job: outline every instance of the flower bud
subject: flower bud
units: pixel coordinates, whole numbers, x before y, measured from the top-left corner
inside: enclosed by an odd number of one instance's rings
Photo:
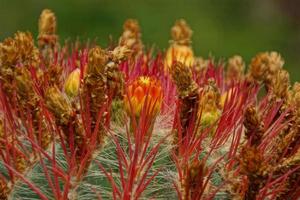
[[[250,73],[253,78],[260,81],[265,79],[265,76],[268,70],[269,58],[269,54],[266,52],[265,52],[257,54],[254,58],[252,58],[249,70]]]
[[[165,64],[169,67],[171,67],[173,62],[176,61],[183,63],[185,66],[189,66],[190,67],[193,65],[194,61],[194,56],[192,48],[188,46],[174,44],[170,46],[166,54],[166,59]]]
[[[65,88],[65,92],[70,98],[77,96],[78,94],[80,83],[80,69],[76,69],[70,73],[65,83],[64,90]]]
[[[242,79],[245,67],[245,64],[241,56],[237,55],[234,56],[230,58],[229,58],[227,66],[226,76],[229,82],[230,81],[234,81],[232,80],[238,81]]]
[[[142,53],[143,48],[143,44],[141,40],[141,32],[139,24],[137,20],[133,19],[129,19],[127,20],[126,20],[123,26],[123,32],[120,38],[119,39],[119,46],[124,46],[131,50],[131,55],[133,56],[138,55],[141,53]]]
[[[19,54],[17,45],[16,41],[12,38],[7,38],[1,43],[0,44],[0,61],[1,65],[12,65],[16,64],[16,63],[19,58]]]
[[[44,9],[41,14],[39,20],[39,30],[38,43],[39,47],[44,47],[47,45],[54,46],[57,41],[58,38],[56,34],[56,26],[57,28],[56,18],[55,14],[50,10],[48,9]]]
[[[288,97],[288,93],[290,86],[290,84],[289,73],[285,70],[282,69],[278,71],[276,75],[273,76],[272,81],[271,88],[272,86],[272,91],[277,98],[281,99],[285,99]]]

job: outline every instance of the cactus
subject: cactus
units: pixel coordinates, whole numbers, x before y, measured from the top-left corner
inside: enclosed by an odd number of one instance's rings
[[[288,72],[283,69],[284,62],[278,52],[261,52],[253,58],[245,74],[245,63],[240,55],[228,59],[228,64],[194,56],[191,46],[192,30],[184,20],[177,21],[171,31],[172,41],[169,49],[164,53],[153,54],[152,50],[144,48],[141,38],[140,28],[137,21],[132,19],[125,21],[123,32],[116,47],[103,48],[95,44],[90,46],[77,46],[68,53],[69,46],[60,45],[56,31],[56,15],[50,10],[46,9],[41,14],[39,24],[38,47],[35,47],[32,35],[28,32],[17,32],[14,37],[8,38],[0,43],[0,200],[29,199],[55,200],[114,199],[132,200],[143,199],[174,199],[189,200],[212,199],[297,199],[300,195],[299,183],[300,179],[299,82],[291,88]],[[265,88],[266,92],[259,95],[261,88]]]

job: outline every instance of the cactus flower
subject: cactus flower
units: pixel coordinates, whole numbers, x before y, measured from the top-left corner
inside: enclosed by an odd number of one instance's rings
[[[166,53],[165,61],[165,65],[169,68],[171,67],[174,61],[181,62],[183,65],[191,67],[194,63],[194,54],[191,45],[190,46],[191,42],[192,31],[188,24],[187,24],[185,20],[181,19],[181,20],[176,21],[175,25],[172,27],[171,32],[171,38],[172,36],[171,44],[169,48]]]
[[[134,115],[139,117],[141,113],[144,106],[147,106],[147,113],[148,111],[150,116],[154,116],[157,115],[160,110],[161,106],[162,98],[162,89],[160,83],[157,79],[151,77],[141,76],[128,86],[127,90],[128,90],[127,96],[125,98],[125,103],[126,109],[128,113],[132,113],[132,111]]]
[[[80,84],[80,69],[76,69],[70,73],[66,80],[64,88],[67,95],[72,98],[78,95],[79,88]]]
[[[176,61],[183,63],[186,66],[192,66],[194,62],[194,56],[192,48],[188,46],[184,45],[173,44],[173,45],[168,48],[166,55],[166,65],[168,66],[172,66],[172,64],[175,60]]]

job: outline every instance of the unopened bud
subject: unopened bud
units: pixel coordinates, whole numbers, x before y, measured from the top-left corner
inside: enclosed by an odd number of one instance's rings
[[[64,90],[65,88],[65,93],[70,97],[72,98],[78,95],[79,88],[80,84],[80,69],[75,69],[74,71],[70,73],[65,83]]]

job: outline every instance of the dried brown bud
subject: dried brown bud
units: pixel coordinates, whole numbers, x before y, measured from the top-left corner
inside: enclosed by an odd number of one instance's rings
[[[191,117],[193,114],[197,115],[198,108],[199,102],[199,88],[198,86],[192,78],[192,75],[191,68],[183,65],[183,64],[179,62],[175,62],[172,67],[171,73],[172,77],[176,85],[179,98],[181,103],[180,116],[182,132],[182,137],[185,137],[187,129],[192,121],[192,120],[197,121],[197,117],[193,118]],[[178,138],[178,136],[175,136],[175,142]]]
[[[220,92],[214,80],[209,78],[208,83],[208,84],[204,86],[203,90],[200,93],[198,115],[199,119],[201,116],[200,122],[202,127],[205,127],[210,126],[217,122],[221,115],[221,97]]]
[[[67,99],[60,90],[56,87],[51,87],[47,89],[45,96],[47,108],[53,113],[55,117],[59,124],[63,125],[67,125],[69,122],[72,116],[73,112],[72,113],[72,108],[68,100]]]
[[[189,45],[191,42],[192,33],[193,33],[191,29],[184,19],[179,19],[181,20],[177,20],[171,30],[171,34],[173,42],[177,43],[178,44],[185,45]]]
[[[94,87],[92,93],[96,93],[94,94],[100,98],[100,99],[94,101],[102,101],[106,94],[106,84],[107,80],[106,67],[109,60],[109,58],[106,51],[102,49],[99,47],[94,47],[89,51],[88,62],[88,66],[86,76],[84,82],[85,80],[85,85],[87,90],[91,90],[87,87]],[[98,93],[95,91],[99,89]],[[102,98],[99,97],[102,96]]]
[[[19,57],[18,48],[16,42],[13,38],[8,38],[4,40],[3,43],[0,43],[0,64],[3,65],[14,65],[17,61]]]
[[[227,66],[227,70],[226,74],[228,81],[233,80],[241,80],[242,77],[244,72],[245,66],[245,64],[241,56],[237,55],[233,56],[234,57],[229,58]]]
[[[140,27],[138,21],[134,19],[127,19],[124,24],[123,26],[124,32],[127,31],[131,32],[130,33],[130,34],[134,34],[137,37],[141,36],[140,35]]]
[[[96,75],[103,74],[105,70],[105,65],[107,64],[108,60],[107,52],[99,47],[94,47],[89,51],[88,60],[88,65],[87,74],[90,75]]]
[[[245,134],[245,135],[248,140],[251,139],[251,145],[259,145],[260,143],[264,132],[263,131],[263,123],[262,123],[260,118],[257,113],[256,108],[253,106],[251,106],[247,108],[244,115],[245,119],[244,120],[244,125],[246,129]]]
[[[243,199],[249,200],[251,199],[255,199],[258,193],[261,188],[265,183],[266,179],[266,175],[268,171],[269,166],[264,157],[262,153],[257,147],[251,146],[243,146],[240,153],[239,157],[240,163],[240,173],[247,176],[248,183],[247,185],[247,189],[245,195]]]
[[[256,55],[252,60],[250,66],[250,73],[253,78],[259,81],[264,81],[268,88],[270,85],[272,81],[274,75],[276,75],[279,70],[282,69],[284,62],[279,53],[275,52],[264,52]]]
[[[211,79],[209,79],[208,82],[208,84],[204,86],[200,100],[200,107],[202,112],[215,112],[219,109],[221,108],[220,102],[221,98],[220,92],[218,87],[216,85],[215,80]]]
[[[258,149],[254,147],[243,147],[240,153],[241,163],[241,171],[242,173],[250,176],[254,176],[263,173],[262,168],[266,168],[262,165],[264,164],[264,160],[263,156],[259,150],[260,149]]]
[[[20,63],[27,67],[32,67],[30,66],[37,67],[38,65],[40,60],[39,57],[39,53],[38,49],[34,46],[34,41],[32,36],[30,32],[17,32],[14,37],[18,51],[19,55],[19,63]]]
[[[285,70],[279,70],[276,75],[273,76],[272,83],[271,85],[272,91],[277,98],[283,99],[287,99],[288,97],[288,91],[290,86],[289,73]]]
[[[113,62],[118,63],[123,60],[126,60],[132,53],[132,49],[131,51],[128,47],[124,46],[117,46],[111,53],[110,51],[111,55],[110,55]]]
[[[76,153],[76,159],[81,158],[81,157],[85,150],[84,149],[86,146],[86,140],[84,139],[85,135],[80,122],[78,121],[70,103],[68,100],[59,89],[55,86],[54,87],[50,87],[46,92],[45,96],[46,104],[47,108],[52,112],[56,120],[56,123],[62,128],[64,135],[67,139],[68,144],[70,142],[68,139],[70,136],[70,126],[71,122],[74,126],[74,137],[75,141],[74,145],[78,150]],[[76,161],[80,162],[79,160]]]
[[[123,26],[123,31],[122,35],[119,40],[119,46],[125,46],[129,49],[132,50],[135,55],[138,54],[142,51],[143,47],[143,45],[141,39],[141,34],[140,27],[137,20],[133,19],[130,19],[126,20]]]
[[[245,118],[244,125],[247,130],[254,130],[259,126],[260,122],[260,120],[257,114],[256,110],[254,106],[250,107],[248,107],[245,112]]]
[[[269,70],[270,74],[276,74],[281,68],[282,70],[283,64],[284,66],[284,61],[281,56],[278,52],[273,51],[269,53]]]
[[[56,19],[55,15],[52,11],[48,9],[44,9],[41,14],[39,20],[39,34],[50,34],[48,35],[56,34]]]
[[[175,62],[172,67],[172,72],[171,70],[172,77],[175,82],[178,91],[180,96],[182,97],[186,96],[190,93],[194,91],[197,86],[195,82],[193,81],[192,77],[192,73],[191,68],[186,66],[179,62]]]
[[[56,27],[56,19],[55,15],[52,11],[48,9],[44,9],[41,14],[39,20],[39,32],[38,41],[39,47],[43,48],[47,45],[49,45],[53,47],[56,43],[57,42]]]
[[[17,89],[17,91],[18,99],[25,110],[28,105],[30,105],[33,109],[36,105],[38,97],[35,92],[33,86],[32,78],[30,74],[29,70],[23,67],[19,67],[21,68],[17,68],[15,72],[15,78]]]
[[[264,52],[266,53],[260,53],[253,58],[252,58],[250,66],[250,73],[253,77],[255,79],[259,80],[263,80],[268,69],[269,60],[269,56],[268,53]]]
[[[300,93],[300,83],[299,82],[295,82],[293,86],[293,91],[296,93]]]
[[[124,75],[120,70],[118,64],[117,64],[113,62],[109,62],[106,67],[107,67],[107,87],[109,94],[114,100],[119,99],[123,99],[124,93],[124,86],[125,82],[124,79]]]
[[[104,106],[107,101],[107,66],[109,59],[107,52],[103,50],[99,47],[93,47],[89,52],[88,63],[88,67],[86,75],[84,79],[83,91],[82,94],[90,98],[86,98],[89,102],[84,103],[84,105],[90,105],[89,110],[91,111],[92,123],[92,128],[95,128],[96,121],[98,116],[98,113],[102,106]],[[102,124],[99,129],[98,140],[100,143],[103,141],[104,131]]]
[[[32,54],[33,51],[35,47],[34,46],[34,41],[32,35],[28,32],[18,32],[15,34],[15,38],[14,38],[16,42],[18,50],[20,54],[21,58],[25,59]]]
[[[20,63],[27,66],[35,66],[38,64],[39,60],[38,50],[35,48],[34,43],[32,36],[29,32],[17,32],[14,37],[14,39],[10,38],[4,40],[4,42],[0,44],[0,57],[2,65],[5,64],[10,65],[14,65],[18,63]]]

